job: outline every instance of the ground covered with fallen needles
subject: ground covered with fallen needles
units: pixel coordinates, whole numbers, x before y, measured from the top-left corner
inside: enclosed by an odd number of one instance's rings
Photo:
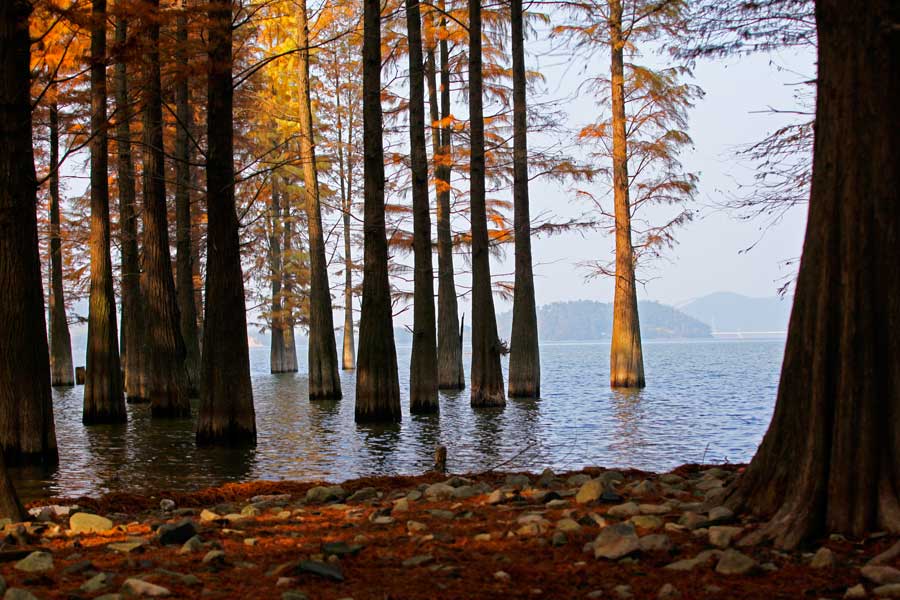
[[[434,473],[418,477],[366,478],[334,485],[282,482],[235,484],[188,494],[129,495],[115,493],[102,498],[54,499],[30,504],[31,523],[5,523],[0,551],[1,586],[6,599],[98,598],[108,600],[138,596],[184,598],[239,598],[296,600],[470,598],[603,599],[900,598],[900,539],[880,533],[858,541],[831,535],[802,552],[784,553],[763,545],[742,545],[740,540],[760,524],[718,505],[725,487],[740,468],[687,465],[667,474],[592,469],[567,474],[486,474],[448,477]]]

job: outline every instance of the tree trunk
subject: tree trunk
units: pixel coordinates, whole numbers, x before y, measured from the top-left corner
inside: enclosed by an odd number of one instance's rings
[[[60,222],[59,159],[59,122],[57,105],[55,101],[50,106],[50,177],[49,185],[50,197],[50,246],[51,280],[49,299],[50,321],[49,325],[51,386],[71,386],[75,384],[70,335],[66,314],[63,281]]]
[[[540,397],[540,357],[531,246],[527,142],[527,102],[524,45],[524,30],[522,0],[511,0],[512,69],[513,73],[514,182],[513,187],[514,203],[515,281],[509,364],[509,397]]]
[[[364,195],[364,271],[359,336],[355,415],[356,422],[377,421],[401,421],[401,412],[396,350],[394,341],[385,222],[384,194],[385,182],[381,99],[381,3],[377,0],[364,0],[363,79]]]
[[[144,378],[151,405],[151,414],[155,417],[190,417],[187,373],[185,369],[185,349],[180,329],[180,317],[171,265],[167,215],[163,134],[161,78],[159,48],[159,0],[145,0],[148,15],[144,25],[147,45],[144,56],[145,80],[143,126],[143,255],[142,294],[146,316],[146,361],[144,367]]]
[[[780,547],[791,548],[821,533],[839,533],[858,538],[875,531],[900,532],[900,341],[900,279],[893,275],[900,250],[900,163],[895,159],[900,123],[896,117],[896,100],[900,92],[900,38],[890,25],[898,22],[900,11],[892,0],[874,0],[864,9],[838,0],[816,2],[819,69],[812,185],[807,228],[773,420],[754,459],[730,491],[729,505],[771,519],[753,538],[771,538]]]
[[[282,214],[283,232],[282,243],[283,253],[281,262],[282,272],[283,299],[282,303],[283,317],[282,327],[284,351],[284,372],[298,372],[298,367],[295,334],[295,319],[294,315],[296,304],[294,289],[294,280],[296,272],[295,258],[293,248],[293,215],[291,209],[291,200],[289,196],[282,199]]]
[[[232,0],[212,0],[209,7],[208,50],[209,54],[207,130],[207,268],[205,312],[201,366],[201,388],[200,409],[196,434],[198,443],[232,445],[256,442],[256,430],[250,372],[244,292],[239,236],[239,223],[235,209],[233,149],[232,18]]]
[[[469,105],[471,134],[470,203],[472,246],[472,332],[471,403],[473,407],[505,406],[505,400],[499,340],[497,335],[496,318],[492,294],[485,191],[485,152],[483,108],[481,3],[469,0]]]
[[[430,210],[428,187],[428,167],[425,134],[424,76],[420,8],[418,0],[406,0],[406,12],[408,43],[410,100],[409,111],[413,212],[414,280],[414,319],[410,371],[410,408],[413,413],[438,412],[437,365]]]
[[[116,313],[110,252],[110,233],[108,175],[108,146],[106,98],[106,0],[92,0],[91,49],[90,79],[91,83],[91,131],[90,152],[91,158],[90,181],[91,203],[90,264],[91,272],[83,424],[112,423],[125,422],[127,418],[125,407],[120,358],[118,348]]]
[[[438,268],[437,353],[438,389],[465,389],[465,379],[462,356],[462,346],[459,329],[458,303],[454,278],[452,231],[450,217],[450,201],[451,151],[449,53],[448,43],[445,36],[440,41],[440,66],[441,78],[439,110],[436,68],[434,50],[428,53],[428,67],[429,99],[432,124],[432,136],[436,198],[436,217]],[[446,18],[442,18],[441,26],[446,28]],[[438,5],[443,9],[444,3]]]
[[[189,86],[188,33],[185,0],[181,0],[177,18],[175,56],[179,69],[175,87],[175,97],[177,121],[175,140],[176,184],[175,194],[176,216],[176,280],[177,300],[180,316],[179,328],[185,347],[185,364],[189,396],[196,397],[199,391],[200,348],[194,285],[194,255],[192,229],[192,173],[191,161],[193,156],[189,136],[193,123]]]
[[[129,96],[127,66],[124,56],[115,64],[114,79],[114,90],[116,106],[117,172],[119,195],[119,227],[121,262],[121,361],[124,366],[124,389],[129,402],[148,401],[142,387],[141,378],[144,360],[144,315],[140,293],[140,271],[135,200],[136,193],[135,172],[130,142],[131,104]],[[126,46],[128,23],[123,15],[117,15],[115,29],[115,43],[120,48]]]
[[[342,397],[338,368],[332,309],[317,179],[309,79],[310,59],[306,5],[305,0],[301,0],[297,11],[300,52],[300,66],[298,75],[300,135],[300,158],[303,170],[305,203],[307,217],[310,265],[309,313],[309,399],[338,399]]]
[[[0,453],[0,518],[10,518],[14,523],[25,521],[27,517],[26,512],[20,500],[8,473],[2,451]]]
[[[282,282],[284,278],[284,260],[281,247],[283,229],[284,225],[281,204],[281,199],[275,176],[273,176],[271,187],[271,198],[269,236],[269,261],[272,289],[270,309],[271,313],[270,322],[271,339],[270,352],[270,372],[274,374],[288,371],[286,364],[284,329],[284,314],[282,288]]]
[[[0,5],[0,287],[3,291],[3,300],[0,304],[0,443],[0,452],[11,462],[55,464],[58,459],[51,397],[49,359],[44,312],[43,286],[38,249],[36,206],[36,180],[33,157],[29,61],[30,57],[29,18],[32,4],[23,0],[8,0]],[[3,476],[0,480],[0,508],[12,516],[17,503],[12,488]]]
[[[611,81],[613,148],[613,178],[616,245],[614,306],[610,361],[610,385],[614,388],[642,388],[645,384],[636,290],[634,255],[631,236],[631,218],[629,196],[624,81],[624,41],[622,27],[622,0],[609,0],[610,15],[609,28],[611,55]]]
[[[344,153],[343,122],[341,108],[341,92],[339,82],[335,82],[336,95],[337,126],[338,142],[337,149],[342,209],[342,216],[344,251],[344,316],[342,366],[344,370],[355,370],[355,351],[353,305],[353,271],[351,233],[352,195],[352,164]],[[352,119],[348,126],[348,137],[347,148],[352,150]]]

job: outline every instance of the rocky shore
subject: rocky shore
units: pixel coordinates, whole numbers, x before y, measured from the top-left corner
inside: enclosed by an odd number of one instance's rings
[[[854,541],[835,534],[802,551],[789,553],[745,542],[759,523],[720,505],[724,487],[739,471],[736,466],[705,467],[687,465],[665,474],[593,469],[575,473],[507,474],[370,478],[330,485],[270,481],[231,485],[190,494],[111,495],[101,498],[58,499],[30,505],[31,522],[4,523],[0,559],[0,592],[6,600],[59,599],[116,599],[134,597],[346,600],[502,598],[595,599],[856,598],[900,598],[900,538],[882,533]]]

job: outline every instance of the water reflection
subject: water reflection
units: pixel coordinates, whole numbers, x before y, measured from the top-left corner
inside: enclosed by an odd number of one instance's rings
[[[197,489],[232,481],[259,479],[341,480],[364,475],[421,473],[431,466],[435,444],[448,447],[448,467],[455,472],[479,471],[499,465],[508,470],[570,469],[593,465],[663,469],[685,462],[699,460],[705,451],[707,460],[747,460],[756,449],[771,415],[784,341],[647,343],[644,350],[649,387],[637,393],[608,390],[607,344],[548,344],[542,347],[543,399],[510,399],[505,409],[471,409],[468,390],[440,393],[440,415],[409,415],[406,370],[400,370],[403,423],[387,426],[357,426],[354,421],[355,372],[341,372],[343,400],[309,402],[306,374],[269,375],[267,348],[250,350],[259,445],[250,451],[195,447],[192,420],[151,420],[147,405],[128,405],[128,425],[83,427],[81,419],[83,387],[53,390],[60,468],[49,471],[12,471],[24,499],[57,495],[73,496],[117,490],[144,491]],[[408,365],[409,348],[399,347],[397,364]]]

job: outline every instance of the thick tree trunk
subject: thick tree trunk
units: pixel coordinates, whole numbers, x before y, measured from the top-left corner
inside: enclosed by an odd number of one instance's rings
[[[185,369],[185,349],[180,330],[180,317],[171,265],[167,215],[163,134],[161,80],[159,46],[159,0],[145,0],[145,7],[149,12],[144,25],[146,38],[143,125],[143,254],[142,295],[146,312],[146,361],[144,367],[145,384],[151,405],[151,414],[155,417],[185,417],[190,415],[187,373]]]
[[[110,252],[110,221],[109,217],[106,64],[106,0],[92,0],[91,49],[91,124],[90,154],[91,158],[90,180],[91,202],[90,266],[91,271],[87,350],[83,419],[84,424],[125,422],[127,418],[125,407],[120,358],[118,348],[116,313]]]
[[[27,515],[7,471],[5,462],[2,451],[0,453],[0,518],[8,518],[15,522],[21,522],[26,520]]]
[[[514,201],[515,281],[509,365],[509,397],[540,397],[540,357],[532,260],[528,179],[527,134],[527,102],[524,45],[524,30],[522,0],[511,0],[511,24],[513,75],[514,180],[513,189]]]
[[[406,0],[406,11],[409,65],[409,84],[410,92],[409,115],[412,181],[414,254],[414,319],[410,371],[410,408],[412,413],[428,413],[438,411],[437,363],[430,210],[428,187],[428,166],[425,133],[424,67],[423,58],[420,7],[419,0]]]
[[[338,144],[337,149],[341,197],[344,252],[344,316],[342,365],[343,370],[355,370],[355,351],[353,305],[353,272],[351,230],[352,198],[352,164],[344,151],[343,125],[340,84],[336,82],[337,131],[338,137]],[[348,125],[348,137],[347,148],[352,152],[352,121]]]
[[[176,285],[180,322],[179,327],[185,348],[185,365],[189,395],[194,398],[199,392],[200,351],[197,312],[194,289],[194,259],[192,213],[192,173],[191,160],[193,156],[189,136],[193,123],[193,118],[189,88],[188,32],[185,0],[180,0],[180,8],[177,16],[175,58],[179,68],[175,89],[177,124],[175,138],[176,184],[175,195],[176,217]]]
[[[452,231],[450,217],[450,198],[451,154],[449,50],[445,35],[440,41],[440,109],[438,105],[438,91],[434,49],[428,53],[428,79],[436,196],[436,219],[438,266],[437,352],[439,389],[464,389],[465,382],[459,326],[458,303],[454,278]],[[442,18],[442,27],[446,27],[446,18]],[[439,6],[443,9],[443,1]]]
[[[310,267],[309,310],[309,399],[340,399],[342,394],[339,376],[331,299],[321,215],[316,167],[309,78],[309,62],[310,58],[306,6],[305,0],[301,0],[297,11],[300,52],[300,66],[298,74],[300,135],[300,159],[302,163],[304,183],[305,207],[307,215]]]
[[[120,58],[114,69],[114,92],[116,105],[117,173],[119,196],[119,229],[121,260],[121,359],[123,366],[125,392],[129,402],[147,401],[141,378],[144,360],[144,313],[141,300],[137,221],[135,206],[136,189],[135,172],[130,141],[131,101],[129,97],[127,64],[125,58]],[[122,15],[117,15],[115,27],[115,42],[118,47],[124,47],[127,42],[128,20]]]
[[[473,407],[505,406],[505,399],[500,350],[492,292],[486,210],[485,175],[485,157],[482,68],[482,36],[481,7],[479,2],[469,0],[469,105],[471,134],[470,181],[470,209],[472,240],[472,331],[471,402]]]
[[[282,283],[285,277],[284,258],[282,251],[282,238],[284,225],[280,191],[277,184],[277,177],[273,176],[271,198],[269,236],[269,262],[272,290],[270,309],[271,313],[270,322],[271,339],[270,354],[270,372],[274,374],[295,371],[287,363],[284,329],[285,329],[284,300],[282,290]]]
[[[207,211],[208,215],[206,296],[201,369],[201,388],[200,409],[196,434],[198,443],[235,445],[256,442],[256,429],[250,373],[245,304],[239,240],[239,224],[235,208],[233,151],[232,0],[213,0],[209,6],[208,50],[209,54],[207,131]]]
[[[11,462],[55,464],[58,459],[51,397],[49,359],[44,312],[44,301],[38,244],[36,206],[36,180],[33,157],[29,60],[30,62],[29,17],[32,4],[23,0],[8,0],[0,5],[0,287],[3,291],[3,299],[0,303],[0,451]],[[6,477],[0,477],[0,509],[15,517],[16,498]]]
[[[874,531],[900,532],[900,337],[900,280],[894,275],[900,250],[900,165],[895,157],[900,124],[896,116],[896,100],[900,93],[900,38],[890,26],[900,20],[896,1],[874,0],[864,9],[838,0],[816,2],[819,71],[812,187],[807,228],[773,421],[752,463],[730,491],[729,505],[772,519],[751,539],[772,538],[778,546],[790,548],[825,531],[859,537]]]
[[[293,227],[294,217],[292,213],[290,196],[282,197],[282,215],[281,219],[283,226],[282,246],[283,250],[282,260],[283,312],[283,321],[282,325],[284,352],[284,372],[298,372],[295,332],[295,313],[296,301],[294,289],[294,280],[297,267],[294,263],[295,259],[293,248]]]
[[[401,412],[396,350],[393,331],[384,202],[385,182],[381,99],[381,4],[379,0],[364,0],[363,81],[364,192],[364,272],[359,337],[355,415],[356,422],[377,421],[401,421]]]
[[[71,386],[75,384],[70,335],[66,314],[63,282],[62,259],[62,248],[60,230],[59,152],[59,122],[57,105],[55,101],[50,106],[50,176],[49,184],[50,198],[50,247],[51,281],[49,299],[50,321],[49,325],[51,386]]]
[[[611,81],[613,148],[613,177],[616,244],[614,309],[610,361],[610,385],[614,388],[640,388],[645,386],[640,330],[637,303],[634,256],[631,235],[631,217],[629,197],[624,81],[624,41],[622,27],[622,0],[609,0],[610,15],[609,28],[611,55]]]

